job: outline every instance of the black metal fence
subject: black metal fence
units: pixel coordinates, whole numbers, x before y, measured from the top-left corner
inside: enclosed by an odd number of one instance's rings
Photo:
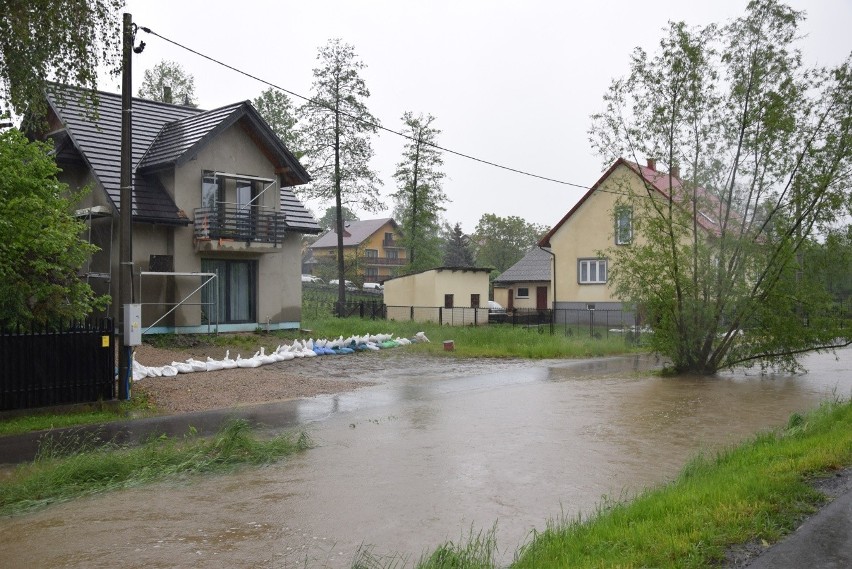
[[[25,330],[0,327],[0,411],[68,404],[116,399],[114,328],[112,319],[104,318],[71,323],[67,325],[59,324]]]

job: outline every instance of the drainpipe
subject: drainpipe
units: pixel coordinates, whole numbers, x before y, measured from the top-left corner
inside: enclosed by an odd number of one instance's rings
[[[553,294],[552,308],[553,314],[553,318],[551,318],[551,332],[554,325],[556,318],[556,294],[557,290],[556,285],[556,266],[555,268],[556,258],[555,254],[551,250],[547,248],[539,246],[541,250],[551,255],[552,259],[552,272]]]

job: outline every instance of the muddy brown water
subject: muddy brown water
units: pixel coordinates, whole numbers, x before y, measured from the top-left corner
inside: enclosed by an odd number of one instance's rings
[[[374,379],[382,383],[350,394],[313,398],[280,410],[293,422],[303,424],[320,446],[278,464],[221,476],[188,479],[80,499],[30,514],[0,519],[0,567],[271,567],[349,567],[358,547],[371,547],[375,554],[395,553],[412,561],[441,543],[495,527],[501,560],[508,564],[517,548],[552,518],[591,513],[602,500],[623,497],[672,478],[695,453],[714,450],[785,423],[791,413],[811,409],[827,398],[852,396],[852,349],[834,355],[813,355],[804,360],[810,373],[793,376],[737,372],[714,378],[658,378],[642,372],[657,365],[651,358],[631,357],[585,361],[447,363],[406,369],[386,369]]]

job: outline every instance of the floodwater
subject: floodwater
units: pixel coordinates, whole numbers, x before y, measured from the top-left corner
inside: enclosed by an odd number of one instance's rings
[[[629,496],[646,487],[672,479],[689,458],[702,451],[711,451],[785,423],[791,413],[816,407],[825,398],[852,396],[852,348],[830,355],[811,355],[804,362],[810,373],[796,376],[734,373],[715,378],[658,378],[643,372],[656,365],[652,358],[630,357],[584,361],[446,363],[446,368],[386,369],[379,378],[382,384],[352,393],[311,399],[280,410],[311,433],[318,447],[277,464],[226,475],[191,479],[80,499],[31,514],[0,519],[0,567],[231,567],[348,567],[359,547],[370,547],[375,554],[395,553],[413,561],[439,544],[495,527],[501,559],[508,563],[519,546],[551,519],[591,513],[602,500]]]

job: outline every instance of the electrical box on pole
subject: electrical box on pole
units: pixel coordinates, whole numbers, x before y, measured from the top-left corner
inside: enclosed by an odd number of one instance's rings
[[[126,304],[123,308],[123,344],[126,346],[137,346],[142,343],[141,304]]]

